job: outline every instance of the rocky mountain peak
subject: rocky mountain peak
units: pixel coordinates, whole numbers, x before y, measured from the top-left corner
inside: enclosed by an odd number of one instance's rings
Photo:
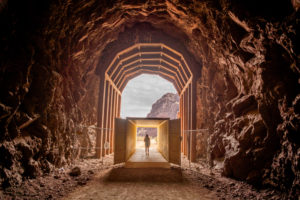
[[[179,98],[178,94],[170,93],[166,93],[152,105],[152,108],[150,112],[147,116],[148,117],[159,117],[163,118],[164,117],[172,119],[176,119],[179,111]]]

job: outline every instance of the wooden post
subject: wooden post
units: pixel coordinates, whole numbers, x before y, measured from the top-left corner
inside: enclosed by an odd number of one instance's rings
[[[115,102],[116,98],[116,92],[113,88],[112,92],[113,90],[112,97],[112,104],[111,109],[112,107],[111,113],[112,117],[111,118],[111,124],[110,128],[111,126],[110,137],[110,146],[109,153],[111,154],[113,151],[113,135],[114,129],[113,131],[114,127],[115,112],[116,106]]]
[[[187,122],[188,118],[187,120],[188,110],[188,105],[187,96],[187,92],[185,89],[184,96],[184,130],[188,130],[188,120]],[[187,150],[188,146],[187,139],[188,139],[187,134],[189,133],[185,132],[184,135],[184,155],[188,156],[188,152]]]
[[[183,100],[183,96],[181,94],[180,99],[180,112],[181,126],[181,152],[183,152],[183,134],[184,136],[183,129],[183,103],[182,105]]]
[[[191,118],[191,129],[196,130],[197,128],[197,124],[196,115],[197,117],[196,108],[197,99],[196,92],[196,79],[194,78],[191,84],[191,112],[190,110]],[[195,132],[193,132],[191,136],[191,162],[195,162],[197,158],[196,145],[197,145],[196,136],[197,133]]]
[[[189,84],[186,90],[187,106],[187,130],[191,130],[190,123],[190,111],[191,113],[190,104],[190,86]],[[187,133],[187,137],[188,147],[187,152],[189,160],[190,160],[191,156],[191,132],[189,132]]]
[[[106,130],[106,134],[105,141],[106,143],[109,142],[110,129],[111,117],[111,107],[112,101],[111,103],[112,91],[112,86],[109,82],[108,94],[107,99],[107,110],[106,115],[107,121],[106,119],[106,124],[105,128],[107,128]],[[109,150],[107,149],[105,149],[105,155],[108,155],[109,154]]]
[[[120,94],[118,97],[118,117],[120,117],[121,107],[121,98],[122,98]]]
[[[106,80],[105,83],[105,95],[104,104],[103,121],[102,128],[107,128],[108,114],[108,106],[109,90],[109,81]],[[102,137],[102,156],[105,156],[105,150],[104,145],[106,140],[107,130],[108,129],[105,129],[101,132],[103,132]]]
[[[101,75],[100,80],[99,93],[98,98],[99,96],[98,105],[98,116],[97,125],[98,127],[102,127],[103,123],[103,110],[104,106],[105,92],[105,77]],[[101,158],[102,154],[102,140],[103,130],[101,130],[97,129],[96,146],[96,158]]]

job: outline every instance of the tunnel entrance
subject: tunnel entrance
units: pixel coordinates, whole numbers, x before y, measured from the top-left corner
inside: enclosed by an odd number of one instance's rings
[[[114,164],[125,162],[126,167],[134,168],[155,167],[161,167],[166,168],[170,166],[169,163],[180,165],[181,161],[180,148],[180,140],[181,136],[180,127],[180,119],[173,120],[169,120],[169,118],[128,118],[124,119],[116,118],[115,120],[114,149]],[[152,147],[150,151],[150,155],[148,156],[145,155],[144,148],[136,146],[137,138],[137,129],[140,127],[146,127],[157,128],[157,143],[156,148]]]
[[[116,153],[116,139],[115,135],[118,128],[116,125],[121,120],[114,120],[120,117],[121,99],[122,93],[128,82],[132,79],[142,74],[151,74],[158,75],[172,83],[180,97],[179,109],[179,118],[178,122],[181,126],[178,126],[182,140],[179,150],[192,161],[196,159],[196,153],[195,134],[186,134],[188,130],[196,129],[196,102],[196,80],[190,67],[182,54],[174,49],[162,43],[137,43],[117,53],[103,73],[100,73],[100,79],[98,123],[98,127],[101,127],[97,134],[96,156],[99,157],[112,153]],[[129,159],[129,152],[127,152],[127,157],[122,159],[124,162]],[[109,148],[104,148],[105,144],[109,144]],[[132,153],[133,149],[126,149]],[[102,62],[107,63],[106,58]],[[158,147],[162,149],[166,147]],[[192,69],[196,67],[194,65]],[[133,140],[136,142],[136,138]]]

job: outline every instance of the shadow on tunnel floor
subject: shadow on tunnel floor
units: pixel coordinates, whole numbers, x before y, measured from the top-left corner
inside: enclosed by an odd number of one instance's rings
[[[107,182],[178,182],[176,183],[184,181],[183,180],[182,173],[181,169],[173,168],[169,169],[159,168],[126,168],[120,167],[122,168],[115,168],[110,171],[104,181]]]

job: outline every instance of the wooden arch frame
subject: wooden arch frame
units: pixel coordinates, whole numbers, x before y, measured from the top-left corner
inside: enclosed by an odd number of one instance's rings
[[[100,158],[113,152],[114,119],[120,117],[121,96],[122,92],[129,80],[143,73],[156,74],[170,81],[176,89],[180,97],[180,108],[181,130],[182,141],[181,144],[181,151],[193,162],[196,158],[196,153],[195,134],[185,134],[185,130],[196,129],[196,101],[196,82],[191,69],[181,53],[162,43],[137,43],[117,53],[106,69],[104,75],[100,79],[99,103],[98,126],[105,129],[99,129],[97,133],[96,150],[96,157]],[[110,145],[110,148],[105,150],[104,145],[107,141]]]

